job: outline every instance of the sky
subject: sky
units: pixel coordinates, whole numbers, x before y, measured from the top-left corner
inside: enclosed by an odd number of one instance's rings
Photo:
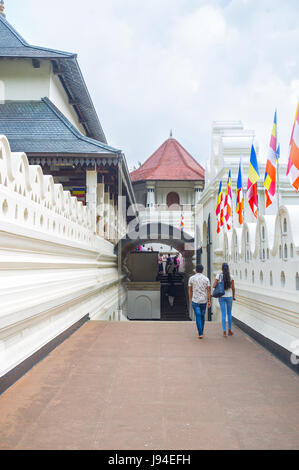
[[[282,159],[287,161],[290,136],[299,94],[299,72],[298,55],[299,33],[299,0],[83,0],[46,1],[42,0],[5,0],[7,19],[27,41],[33,44],[77,53],[80,66],[109,144],[124,151],[130,169],[147,159],[169,136],[171,128],[175,137],[203,166],[210,155],[212,121],[233,120],[242,121],[245,129],[255,130],[260,150],[259,159],[266,160],[275,109],[278,113],[278,138],[281,144]]]

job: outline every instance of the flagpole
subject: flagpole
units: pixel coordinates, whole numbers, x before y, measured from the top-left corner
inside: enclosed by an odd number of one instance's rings
[[[277,209],[279,218],[279,222],[281,235],[281,246],[282,244],[282,227],[281,223],[280,204],[280,187],[279,168],[279,163],[280,155],[279,158],[277,154],[278,138],[278,126],[277,109],[276,112],[276,152],[277,172],[276,184],[277,198]]]
[[[246,207],[247,196],[246,183],[246,179],[245,182],[245,190],[243,191],[244,178],[243,165],[243,159],[241,154],[241,166],[242,184],[242,189],[243,195],[242,193],[243,201],[243,221],[242,225],[244,226],[245,220],[246,211],[245,207]]]

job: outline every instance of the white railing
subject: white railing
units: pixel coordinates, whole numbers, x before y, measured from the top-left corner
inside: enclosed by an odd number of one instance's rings
[[[291,352],[293,343],[299,339],[299,206],[283,206],[280,210],[280,216],[260,216],[256,224],[244,224],[243,229],[235,228],[230,236],[224,235],[223,258],[229,264],[236,286],[236,302],[233,309],[234,317]]]
[[[194,232],[194,214],[193,210],[176,211],[174,210],[164,210],[157,206],[149,208],[139,212],[140,220],[142,224],[157,223],[161,223],[171,225],[179,230],[181,226],[181,218],[183,214],[184,231],[189,234],[193,236]]]
[[[125,301],[125,291],[120,287],[116,259],[113,245],[93,232],[91,212],[59,184],[54,184],[52,176],[44,176],[40,166],[30,166],[25,153],[11,153],[8,141],[4,136],[0,136],[0,291],[0,377],[8,372],[70,327],[87,316],[92,319],[124,319],[118,312],[119,304]]]

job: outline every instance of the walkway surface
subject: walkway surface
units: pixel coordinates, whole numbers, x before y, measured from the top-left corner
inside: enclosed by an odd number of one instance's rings
[[[233,337],[222,338],[219,324],[207,324],[205,339],[197,339],[194,323],[129,322],[113,323],[89,322],[77,331],[16,383],[0,396],[0,449],[128,449],[184,450],[197,449],[299,449],[299,378],[295,373],[237,328]]]

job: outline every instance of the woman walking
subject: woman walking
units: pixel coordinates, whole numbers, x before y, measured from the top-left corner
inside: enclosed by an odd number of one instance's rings
[[[231,329],[232,319],[232,308],[233,300],[235,300],[235,291],[234,280],[230,274],[229,267],[227,263],[223,263],[222,268],[222,273],[217,275],[213,286],[214,289],[219,281],[224,281],[224,287],[225,291],[224,295],[218,298],[221,311],[222,318],[222,322],[223,336],[227,338],[226,329],[226,315],[228,322],[228,336],[234,335]]]

